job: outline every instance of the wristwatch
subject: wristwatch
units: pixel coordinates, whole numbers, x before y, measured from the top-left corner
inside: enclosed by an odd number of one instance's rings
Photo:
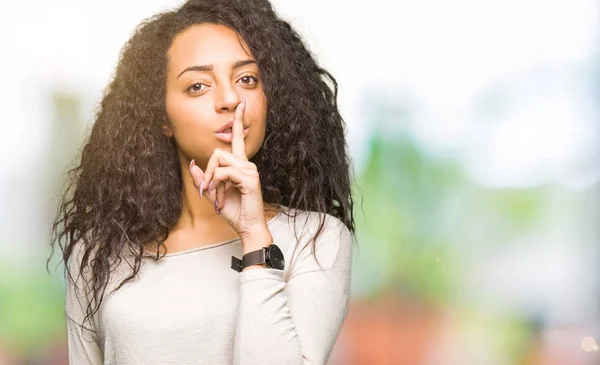
[[[232,261],[231,268],[239,272],[240,272],[245,268],[249,266],[263,264],[268,268],[283,270],[285,266],[285,262],[283,254],[280,248],[276,244],[272,243],[268,247],[264,247],[259,250],[253,251],[243,255],[242,259],[232,256]]]

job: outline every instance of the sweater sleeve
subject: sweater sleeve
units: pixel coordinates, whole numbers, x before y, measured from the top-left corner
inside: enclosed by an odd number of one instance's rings
[[[74,285],[67,275],[66,284],[66,293],[65,308],[68,348],[68,352],[69,364],[94,365],[99,365],[103,364],[103,356],[96,340],[96,326],[94,318],[83,323],[88,302],[88,296],[83,289],[85,283],[82,276],[79,275],[80,253],[78,249],[80,241],[76,245],[68,265],[73,279],[78,286]]]
[[[342,222],[336,219],[338,223],[336,227],[329,227],[316,240],[316,252],[321,268],[317,264],[309,249],[302,250],[307,254],[299,256],[289,280],[284,281],[284,271],[268,268],[260,268],[241,272],[241,291],[233,355],[234,365],[272,364],[305,365],[325,365],[346,317],[348,304],[352,257],[352,237],[350,232]]]

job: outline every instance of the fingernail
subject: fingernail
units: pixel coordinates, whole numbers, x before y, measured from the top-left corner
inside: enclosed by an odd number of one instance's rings
[[[219,214],[218,202],[217,199],[215,199],[214,206],[216,213]]]
[[[208,192],[210,193],[212,191],[213,187],[213,181],[211,180],[209,184],[209,188]]]
[[[193,158],[190,163],[190,168],[193,166],[195,166],[195,162]]]
[[[202,200],[203,195],[204,181],[205,180],[201,180],[199,192],[200,196],[200,200]]]

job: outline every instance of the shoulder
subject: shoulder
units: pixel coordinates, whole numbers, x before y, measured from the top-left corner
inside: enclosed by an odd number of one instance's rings
[[[339,266],[349,267],[352,255],[353,237],[350,231],[342,221],[336,217],[325,213],[282,207],[279,228],[274,236],[275,240],[285,240],[277,244],[283,246],[286,260],[294,274],[305,271],[326,270]]]
[[[89,232],[72,244],[71,254],[68,260],[65,264],[68,271],[67,280],[71,280],[69,284],[75,286],[79,291],[84,292],[88,295],[92,295],[93,290],[92,288],[100,284],[107,285],[104,291],[106,295],[119,284],[121,280],[130,274],[134,260],[133,256],[126,251],[118,253],[114,253],[109,256],[103,254],[106,250],[102,250],[98,242],[93,237],[93,233]],[[104,268],[108,269],[108,273],[100,277],[92,266],[94,265],[98,266],[102,262]]]
[[[350,233],[348,229],[340,219],[332,215],[323,212],[309,211],[287,207],[281,207],[280,220],[286,223],[291,228],[295,229],[300,233],[305,234],[316,234],[319,230],[322,221],[321,233],[330,234],[333,232],[341,233],[345,232]]]
[[[78,240],[72,243],[72,248],[68,260],[69,261],[64,263],[75,280],[79,280],[81,276],[85,276],[85,275],[89,269],[89,264],[93,259],[95,251],[90,245],[89,240],[89,234],[84,237],[79,238]]]

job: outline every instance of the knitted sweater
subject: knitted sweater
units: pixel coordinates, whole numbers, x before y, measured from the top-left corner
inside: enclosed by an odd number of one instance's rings
[[[242,247],[239,238],[179,252],[169,253],[159,261],[143,260],[141,268],[135,279],[114,292],[109,292],[131,271],[130,260],[124,260],[113,273],[99,311],[84,326],[90,330],[83,330],[78,324],[82,323],[90,292],[83,289],[81,277],[77,287],[67,280],[66,305],[69,362],[74,365],[97,364],[133,365],[172,364],[248,365],[252,364],[321,365],[326,363],[347,313],[352,261],[352,234],[341,221],[330,215],[326,215],[325,225],[316,242],[316,254],[320,267],[315,260],[309,242],[318,227],[319,213],[300,211],[295,225],[299,239],[294,236],[294,221],[282,212],[291,210],[283,207],[278,214],[267,222],[275,243],[282,249],[286,264],[285,270],[261,268],[237,272],[231,268],[231,256],[242,257]],[[77,244],[73,256],[76,261],[69,260],[69,266],[76,279],[81,251]]]

